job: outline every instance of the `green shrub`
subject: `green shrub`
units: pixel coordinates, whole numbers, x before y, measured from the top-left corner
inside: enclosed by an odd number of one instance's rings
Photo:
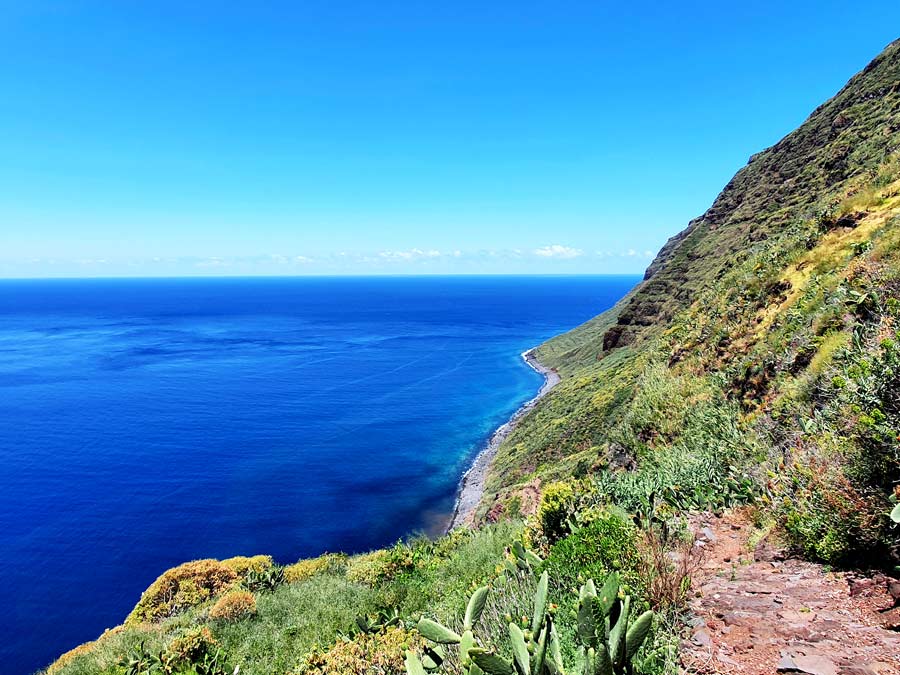
[[[472,532],[460,531],[435,542],[433,555],[419,561],[414,572],[407,573],[378,588],[380,601],[385,606],[398,606],[404,615],[412,616],[426,609],[435,612],[438,618],[448,618],[455,615],[460,605],[464,604],[474,586],[485,585],[498,574],[497,563],[504,555],[504,550],[521,535],[522,527],[518,522],[501,522]]]
[[[898,554],[888,523],[883,517],[891,491],[900,481],[900,404],[896,393],[900,387],[900,356],[893,321],[883,317],[871,323],[857,325],[846,345],[837,352],[813,388],[811,414],[807,404],[800,437],[787,452],[788,461],[774,469],[767,489],[774,514],[791,544],[799,551],[812,558],[837,565],[844,564],[890,566],[891,550],[896,564]]]
[[[561,589],[575,589],[588,578],[604,578],[613,571],[620,572],[624,581],[634,581],[640,559],[636,550],[637,528],[619,513],[605,512],[598,515],[596,520],[576,529],[573,533],[559,541],[551,547],[544,567]]]
[[[603,472],[596,476],[594,493],[600,501],[609,501],[631,513],[647,516],[655,509],[657,501],[661,501],[678,510],[716,510],[752,501],[758,490],[758,480],[742,467],[747,459],[735,457],[735,445],[728,445],[728,436],[722,435],[717,440],[709,439],[711,423],[706,432],[698,430],[692,431],[673,446],[660,449],[644,458],[635,471]],[[727,423],[728,433],[738,433],[732,423]]]
[[[402,543],[398,543],[389,549],[379,550],[351,558],[346,571],[346,575],[349,580],[370,585],[395,578],[396,576],[413,568],[415,563],[411,549]]]
[[[172,641],[166,651],[168,657],[168,661],[174,665],[188,665],[199,664],[209,657],[217,653],[221,647],[212,635],[208,627],[203,626],[186,632]]]
[[[120,661],[115,674],[132,675],[231,675],[234,671],[228,663],[224,653],[207,628],[203,626],[188,631],[178,636],[163,650],[157,652],[147,646],[146,641],[134,646]]]
[[[572,513],[574,506],[574,491],[570,484],[563,482],[557,482],[547,485],[543,491],[538,509],[538,517],[543,535],[550,546],[568,533],[569,529],[567,522]]]
[[[867,557],[877,559],[879,555],[879,528],[872,518],[874,508],[869,499],[860,494],[844,474],[841,465],[826,465],[811,458],[807,458],[801,462],[792,463],[773,479],[773,490],[776,495],[773,505],[775,515],[785,532],[790,543],[807,557],[838,566],[850,561],[865,564],[866,560],[858,555],[861,550],[867,552]]]

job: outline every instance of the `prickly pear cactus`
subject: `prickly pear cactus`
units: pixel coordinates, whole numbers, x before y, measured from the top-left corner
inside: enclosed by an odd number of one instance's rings
[[[608,577],[599,593],[591,579],[580,589],[579,596],[577,636],[582,645],[585,662],[585,675],[619,675],[630,671],[632,659],[651,630],[654,613],[648,610],[636,618],[632,615],[630,596],[620,597],[620,579],[615,572]]]
[[[479,588],[470,598],[464,618],[462,635],[432,620],[423,618],[418,625],[419,633],[437,645],[421,658],[413,652],[407,652],[406,663],[407,675],[423,675],[439,670],[443,661],[443,652],[437,653],[441,645],[459,645],[460,663],[469,675],[566,675],[554,619],[548,608],[549,575],[545,571],[538,581],[533,600],[533,610],[530,625],[524,629],[512,621],[508,626],[509,647],[513,657],[511,661],[480,644],[473,632],[484,608],[489,592],[488,587]],[[651,630],[654,615],[651,610],[633,617],[630,596],[622,594],[619,576],[614,572],[605,581],[599,592],[591,579],[579,591],[576,634],[581,647],[581,675],[623,675],[631,673],[633,658]],[[521,551],[512,550],[515,572],[533,569],[520,544]]]

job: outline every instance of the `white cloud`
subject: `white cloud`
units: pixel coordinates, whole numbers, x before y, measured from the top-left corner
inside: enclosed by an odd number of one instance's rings
[[[567,259],[575,258],[583,254],[582,250],[557,244],[542,247],[534,250],[534,254],[541,257]]]
[[[396,261],[410,261],[428,259],[433,259],[441,257],[442,253],[438,250],[432,249],[425,250],[416,248],[405,250],[387,250],[379,252],[378,256],[383,260]]]
[[[567,268],[578,258],[594,260],[596,265],[608,263],[613,267],[635,266],[641,259],[646,265],[656,252],[639,248],[603,249],[599,248],[581,249],[560,244],[549,244],[538,248],[512,247],[508,248],[460,249],[449,247],[443,249],[419,247],[389,249],[373,252],[340,250],[324,253],[308,252],[309,256],[288,252],[238,256],[197,256],[173,257],[156,256],[126,260],[114,260],[98,257],[74,258],[61,261],[36,258],[29,263],[36,266],[78,265],[80,269],[97,268],[105,273],[114,267],[118,269],[145,267],[159,273],[170,272],[175,268],[215,274],[291,273],[296,274],[309,274],[317,272],[351,272],[370,269],[374,272],[406,271],[422,273],[440,271],[477,271],[483,269],[517,271],[527,268],[527,261],[534,265],[543,260],[552,266],[561,264]],[[27,261],[21,260],[13,264],[21,264]]]

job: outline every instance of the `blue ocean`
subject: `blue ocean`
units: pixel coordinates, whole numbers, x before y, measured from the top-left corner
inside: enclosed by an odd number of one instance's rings
[[[266,553],[285,563],[330,550],[357,552],[385,545],[414,532],[439,533],[451,513],[460,476],[493,431],[538,390],[542,378],[522,361],[520,353],[614,305],[637,281],[635,276],[537,277],[418,277],[0,281],[0,635],[2,672],[28,673],[44,666],[58,654],[121,622],[144,590],[165,569],[190,559]]]

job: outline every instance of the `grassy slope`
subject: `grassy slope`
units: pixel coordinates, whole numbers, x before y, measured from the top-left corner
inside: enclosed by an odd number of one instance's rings
[[[103,635],[99,640],[75,650],[50,667],[49,673],[83,674],[124,672],[117,666],[122,656],[143,643],[149,651],[160,651],[189,628],[211,624],[215,637],[232,662],[241,665],[241,674],[256,675],[294,672],[309,652],[332,645],[338,635],[349,632],[357,615],[373,614],[385,608],[396,608],[406,617],[428,610],[430,616],[451,623],[465,605],[473,584],[482,585],[493,575],[498,561],[502,559],[504,550],[521,531],[521,524],[505,523],[472,532],[459,532],[433,543],[421,540],[412,544],[328,564],[306,579],[280,585],[273,592],[256,592],[258,615],[238,622],[209,621],[211,601],[201,603],[161,622],[127,624]]]
[[[834,562],[859,562],[861,552],[889,557],[892,541],[884,513],[891,487],[899,480],[897,435],[900,431],[900,351],[896,348],[900,289],[900,43],[894,44],[787,138],[753,158],[726,187],[709,211],[669,242],[651,266],[643,283],[610,311],[540,347],[539,357],[562,373],[564,381],[527,416],[503,445],[491,471],[480,514],[503,520],[533,508],[537,491],[550,480],[578,478],[584,504],[610,501],[639,512],[660,498],[676,509],[718,507],[754,493],[761,519],[776,519],[793,542],[810,556]],[[505,546],[521,534],[521,526],[505,522],[468,534],[457,534],[432,544],[416,543],[323,569],[311,578],[257,593],[258,616],[231,624],[211,622],[214,635],[245,674],[295,671],[307,652],[328,644],[360,614],[396,606],[408,617],[422,612],[452,623],[472,585],[490,578]],[[119,628],[57,663],[53,673],[116,673],[120,656],[142,642],[157,650],[190,627],[208,624],[211,601],[159,622]],[[596,550],[574,535],[562,541],[551,567],[573,577],[585,571],[565,556],[580,546],[588,565],[596,565]]]

